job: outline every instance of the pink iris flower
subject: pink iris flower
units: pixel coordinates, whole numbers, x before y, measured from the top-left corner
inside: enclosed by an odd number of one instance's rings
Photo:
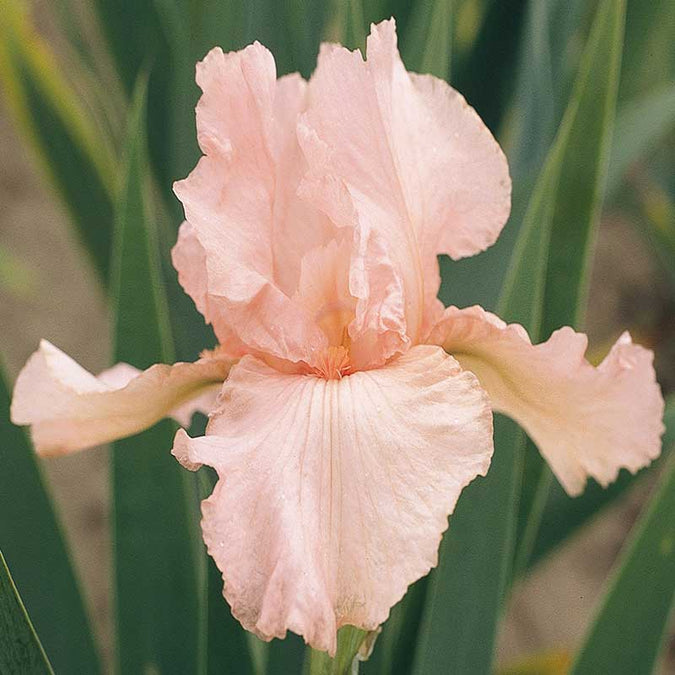
[[[439,300],[439,253],[458,259],[479,253],[495,242],[511,210],[507,161],[494,138],[462,96],[438,78],[406,72],[397,49],[394,20],[373,26],[367,44],[367,59],[338,45],[322,45],[316,71],[308,83],[296,74],[277,79],[273,55],[258,43],[230,54],[214,48],[197,67],[197,81],[203,92],[197,107],[198,140],[204,155],[190,176],[174,186],[186,212],[172,256],[180,282],[214,330],[220,345],[194,363],[153,366],[143,373],[123,363],[96,377],[45,341],[19,374],[12,407],[13,422],[30,425],[36,449],[42,456],[67,453],[136,433],[169,414],[187,427],[194,409],[210,413],[206,435],[193,439],[179,429],[172,453],[189,470],[209,464],[220,476],[213,494],[201,504],[203,539],[223,575],[225,596],[240,624],[266,641],[294,630],[315,648],[335,654],[337,628],[347,624],[371,631],[383,623],[408,586],[436,565],[439,542],[463,487],[488,470],[493,450],[492,410],[508,414],[526,430],[569,495],[580,494],[589,476],[606,486],[623,466],[634,473],[659,455],[663,405],[650,354],[624,334],[597,369],[584,360],[587,338],[567,327],[555,332],[545,344],[533,345],[521,325],[508,325],[480,307],[444,309]]]

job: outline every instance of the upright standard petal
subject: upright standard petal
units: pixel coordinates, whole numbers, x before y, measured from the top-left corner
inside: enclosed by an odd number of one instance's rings
[[[255,358],[245,357],[230,373],[204,437],[192,439],[179,431],[173,453],[189,469],[206,463],[216,469],[220,479],[212,495],[202,503],[204,540],[223,575],[225,596],[242,625],[266,640],[284,636],[288,629],[300,634],[315,648],[335,653],[337,628],[348,623],[371,631],[381,624],[409,585],[436,565],[438,544],[461,491],[475,476],[486,474],[492,452],[492,420],[489,404],[475,377],[437,347],[419,346],[382,368],[331,380],[305,375],[281,374]]]
[[[532,345],[525,330],[517,324],[507,325],[496,316],[476,307],[461,310],[451,306],[428,340],[442,346],[467,369],[475,373],[491,398],[493,407],[515,419],[528,433],[567,492],[572,496],[581,493],[589,475],[604,486],[615,480],[621,467],[635,472],[655,459],[660,454],[664,403],[654,372],[652,352],[632,343],[629,333],[624,333],[601,364],[596,369],[584,357],[588,338],[566,327],[554,332],[548,341],[539,345]]]
[[[210,356],[193,363],[178,363],[173,366],[158,364],[142,372],[126,364],[119,364],[97,377],[88,372],[58,348],[43,339],[39,348],[30,358],[20,373],[15,385],[10,417],[15,424],[30,425],[36,451],[43,455],[65,454],[122,438],[142,431],[163,417],[171,415],[184,424],[189,423],[192,413],[203,406],[207,397],[214,399],[232,364],[230,360]]]
[[[440,310],[435,298],[440,284],[436,256],[444,252],[455,258],[476,254],[494,243],[510,212],[510,182],[506,160],[494,138],[461,95],[440,79],[407,73],[398,53],[393,19],[373,26],[367,42],[367,62],[357,53],[335,45],[323,45],[316,70],[310,81],[309,106],[301,121],[310,132],[301,130],[305,153],[314,175],[309,177],[319,189],[332,190],[336,180],[345,184],[362,225],[377,232],[387,241],[393,265],[404,284],[408,332],[413,342],[423,335]]]
[[[299,277],[303,254],[328,242],[335,229],[322,214],[304,204],[295,194],[304,168],[295,130],[297,117],[304,107],[306,84],[298,75],[276,79],[274,58],[257,42],[241,51],[226,54],[214,48],[197,67],[197,80],[204,93],[197,107],[198,140],[205,155],[188,178],[175,184],[175,191],[184,206],[186,219],[173,258],[181,282],[233,357],[245,352],[295,361],[309,361],[326,347],[326,339],[308,311],[292,299]]]

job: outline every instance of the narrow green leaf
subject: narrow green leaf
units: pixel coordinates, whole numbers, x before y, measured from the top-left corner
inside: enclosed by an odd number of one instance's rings
[[[556,484],[552,487],[542,514],[541,525],[529,562],[531,567],[565,542],[591,520],[601,513],[604,508],[626,493],[645,472],[651,472],[663,463],[659,460],[637,475],[622,471],[617,481],[605,489],[595,483],[590,484],[580,497],[572,499]],[[663,440],[662,457],[668,456],[675,445],[675,396],[667,398],[664,419],[666,430]]]
[[[511,557],[515,507],[520,474],[520,459],[522,444],[517,441],[521,431],[510,421],[500,416],[495,418],[495,450],[490,470],[485,478],[478,478],[463,492],[441,546],[438,568],[431,573],[429,591],[425,606],[413,672],[417,675],[430,675],[438,673],[470,673],[477,675],[491,673],[495,633],[505,581]]]
[[[198,630],[200,601],[197,591],[196,491],[193,476],[183,470],[170,455],[174,426],[165,420],[143,434],[115,443],[112,452],[113,523],[116,627],[117,631],[117,669],[121,672],[195,673],[200,662]],[[114,321],[115,359],[146,367],[153,363],[171,361],[172,354],[165,300],[160,280],[155,225],[148,209],[147,192],[149,173],[145,152],[145,89],[140,86],[130,115],[126,163],[117,214],[113,290],[116,303]]]
[[[453,84],[476,110],[489,128],[494,131],[498,129],[512,92],[512,84],[517,64],[518,50],[522,34],[527,4],[527,0],[492,0],[488,5],[479,33],[468,57],[453,65]]]
[[[12,673],[36,675],[43,674],[53,675],[53,670],[39,640],[13,581],[1,551],[0,554],[0,672],[8,674]]]
[[[393,17],[395,18],[399,37],[407,35],[409,28],[411,15],[413,11],[415,3],[408,0],[362,0],[362,5],[366,26]]]
[[[625,8],[625,2],[621,0],[604,0],[599,8],[581,67],[581,81],[577,82],[573,97],[578,100],[577,119],[570,138],[564,161],[566,169],[561,175],[553,227],[546,288],[546,313],[542,332],[547,333],[564,324],[577,326],[583,321],[589,280],[591,255],[605,188],[610,145],[616,107],[616,97],[621,59]]]
[[[480,255],[458,261],[450,261],[445,255],[441,259],[442,284],[439,295],[446,305],[468,306],[478,304],[490,310],[495,310],[510,260],[533,188],[554,138],[567,101],[567,77],[563,76],[563,64],[569,61],[562,46],[571,43],[578,29],[580,0],[543,0],[528,3],[522,29],[517,26],[511,28],[523,31],[520,43],[511,46],[518,51],[517,78],[510,78],[505,86],[512,87],[510,79],[515,79],[515,88],[506,95],[504,102],[512,101],[500,138],[508,158],[513,187],[511,216],[496,244]],[[481,64],[474,75],[479,80],[464,91],[461,77],[452,83],[474,104],[471,86],[485,90],[485,76],[480,74]],[[493,32],[499,29],[493,25],[496,19],[489,16],[485,20]],[[492,45],[481,47],[478,43],[473,49],[490,49]],[[561,106],[557,103],[561,97],[565,103]],[[499,14],[500,7],[490,9]]]
[[[575,675],[594,675],[598,673],[611,673],[615,675],[648,675],[653,672],[675,597],[675,456],[671,456],[665,469],[660,485],[635,529],[614,572],[607,591],[571,671]]]
[[[406,675],[411,672],[414,660],[416,647],[418,640],[421,620],[427,595],[429,583],[429,576],[419,580],[409,587],[404,597],[397,605],[392,608],[390,616],[382,628],[381,634],[377,637],[372,655],[363,664],[361,668],[363,675]]]
[[[302,671],[307,649],[303,640],[300,636],[289,632],[284,640],[275,639],[269,645],[267,652],[267,666],[266,671],[267,675],[299,675]]]
[[[642,94],[634,100],[624,104],[619,110],[616,121],[616,127],[611,150],[608,181],[608,194],[613,193],[619,186],[622,178],[630,166],[645,155],[656,142],[675,126],[675,81],[660,86],[647,94]]]
[[[0,541],[28,609],[57,670],[64,673],[99,673],[100,668],[84,605],[57,518],[46,490],[35,455],[23,430],[10,423],[10,397],[2,371],[0,373],[0,441],[3,467],[0,476]],[[1,668],[4,650],[0,645],[0,672],[17,672]]]
[[[80,239],[103,280],[107,279],[113,224],[113,201],[116,164],[106,141],[59,72],[57,59],[29,22],[22,5],[15,0],[0,0],[0,82],[11,111],[24,134],[31,140],[38,158],[68,210]]]
[[[604,0],[599,6],[583,57],[563,125],[568,127],[566,143],[562,154],[553,216],[540,337],[545,338],[562,325],[580,326],[585,308],[591,257],[606,181],[609,149],[615,113],[626,3],[621,0]],[[525,458],[523,492],[521,496],[516,572],[525,567],[535,541],[552,476],[534,445],[528,442]]]
[[[412,11],[411,24],[401,38],[402,46],[401,50],[404,62],[409,70],[421,73],[428,73],[445,80],[449,79],[451,62],[452,44],[452,22],[453,0],[417,0]]]
[[[362,0],[334,0],[334,7],[333,20],[327,27],[327,38],[336,41],[350,49],[360,49],[365,55],[365,43],[367,32],[367,28]]]
[[[664,83],[672,80],[675,73],[675,41],[673,37],[675,30],[675,4],[670,0],[627,0],[626,35],[619,96],[621,102],[635,100],[639,94],[643,94]]]

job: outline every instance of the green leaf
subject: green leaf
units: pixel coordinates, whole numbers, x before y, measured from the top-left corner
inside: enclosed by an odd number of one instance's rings
[[[382,628],[381,634],[377,637],[372,655],[362,666],[363,675],[405,675],[411,672],[415,655],[415,651],[418,640],[421,619],[423,612],[429,584],[429,577],[424,577],[409,587],[403,599],[392,608],[390,616]]]
[[[542,514],[540,527],[529,562],[531,567],[565,542],[605,508],[621,496],[647,472],[651,472],[663,462],[659,459],[648,468],[635,475],[622,470],[617,481],[605,489],[593,481],[582,495],[576,498],[570,498],[558,485],[554,485],[549,494]],[[667,398],[664,419],[666,430],[663,440],[662,457],[671,453],[675,442],[675,396]]]
[[[445,80],[449,79],[451,62],[452,44],[452,20],[453,0],[417,0],[412,11],[411,24],[401,39],[402,45],[401,52],[407,68],[412,71],[422,73],[428,73]]]
[[[38,675],[43,673],[53,675],[53,670],[39,640],[13,581],[1,551],[0,553],[0,672],[7,673]]]
[[[604,0],[598,8],[563,124],[567,136],[560,160],[560,169],[553,213],[540,335],[543,339],[562,325],[579,326],[583,320],[592,252],[606,181],[609,148],[615,112],[625,13],[625,2],[618,0]],[[521,497],[516,571],[520,570],[527,564],[536,536],[551,479],[551,473],[533,444],[528,442],[525,458],[523,489]]]
[[[43,167],[69,212],[79,237],[102,279],[107,280],[113,225],[113,203],[116,163],[105,138],[84,109],[58,69],[58,60],[30,24],[21,3],[16,0],[0,0],[0,77],[5,99],[23,133],[29,138]]]
[[[158,12],[158,3],[154,0],[96,0],[93,4],[99,20],[99,26],[112,56],[120,80],[127,97],[131,98],[139,73],[145,70],[150,71],[148,90],[148,129],[150,153],[159,179],[167,186],[170,181],[171,160],[173,149],[167,139],[171,138],[171,119],[174,107],[170,104],[172,72],[176,67],[166,34]]]
[[[116,443],[112,451],[113,523],[116,628],[117,632],[117,669],[121,672],[195,673],[200,662],[198,629],[201,603],[197,590],[198,577],[196,560],[200,550],[197,543],[196,492],[194,477],[179,466],[170,453],[174,431],[173,423],[164,421],[142,434]],[[149,173],[145,152],[145,88],[140,84],[130,115],[125,169],[117,212],[113,290],[115,302],[114,325],[115,360],[129,362],[143,369],[153,363],[173,360],[166,305],[160,280],[155,225],[148,208],[147,192]]]
[[[57,670],[64,673],[100,673],[100,668],[84,605],[57,518],[46,490],[34,452],[23,430],[10,423],[10,397],[3,374],[0,371],[0,438],[3,466],[0,477],[0,541],[28,609]],[[18,672],[2,668],[4,649],[0,645],[0,672]]]
[[[520,475],[520,456],[522,448],[518,441],[521,431],[510,421],[500,416],[495,418],[495,451],[490,469],[486,478],[478,478],[465,489],[450,520],[450,527],[442,542],[438,567],[432,572],[422,622],[413,671],[416,675],[443,673],[470,673],[478,675],[491,672],[496,625],[499,617],[501,600],[511,558],[515,506]]]
[[[675,41],[673,37],[675,30],[675,4],[670,0],[627,0],[626,33],[619,97],[621,101],[630,101],[664,83],[672,80],[675,73]]]
[[[511,216],[495,245],[480,255],[458,261],[451,261],[443,255],[440,260],[442,280],[439,296],[446,305],[467,306],[477,304],[491,310],[495,309],[504,281],[512,251],[518,236],[531,193],[552,143],[565,107],[557,102],[561,97],[566,102],[567,79],[564,75],[563,64],[571,60],[562,46],[572,42],[578,29],[580,0],[544,0],[529,3],[522,29],[519,23],[510,27],[522,31],[521,45],[512,44],[510,48],[519,51],[515,90],[504,97],[513,101],[504,124],[504,133],[500,135],[508,159],[513,185]],[[474,76],[480,79],[464,91],[460,72],[459,83],[453,82],[472,104],[476,103],[470,87],[476,86],[485,91],[480,68],[484,68],[479,59],[479,70]],[[493,23],[499,20],[500,7],[492,7],[491,12],[498,16],[485,18],[484,31],[493,32],[500,29]],[[488,50],[493,46],[476,44],[475,50]],[[500,59],[499,53],[492,58]],[[507,85],[511,87],[510,76]]]
[[[341,44],[350,49],[360,49],[364,55],[367,30],[362,0],[335,0],[335,8],[332,22],[327,26],[328,38]]]
[[[512,93],[512,84],[518,59],[518,50],[523,30],[526,9],[528,4],[526,0],[491,0],[488,4],[477,38],[467,57],[456,62],[453,66],[454,73],[453,84],[476,110],[489,128],[494,131],[498,129]]]
[[[613,573],[606,593],[571,671],[573,675],[594,675],[598,673],[611,673],[615,675],[647,675],[653,672],[675,597],[675,456],[671,456],[665,469],[660,485],[636,527]]]
[[[299,675],[302,671],[306,650],[305,643],[301,637],[295,634],[288,632],[286,638],[282,640],[275,639],[270,643],[267,652],[267,667],[266,671],[267,675]]]
[[[620,186],[621,180],[630,166],[645,155],[656,143],[663,136],[675,126],[675,83],[671,82],[657,87],[648,93],[640,95],[634,100],[624,104],[619,110],[616,121],[616,128],[612,145],[608,182],[608,194],[612,193]]]

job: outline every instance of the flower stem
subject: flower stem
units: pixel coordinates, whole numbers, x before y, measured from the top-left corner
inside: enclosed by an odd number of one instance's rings
[[[350,675],[355,672],[352,668],[356,655],[367,636],[367,632],[351,626],[344,626],[338,632],[338,644],[335,658],[331,658],[327,653],[313,649],[309,650],[305,671],[305,675]]]

